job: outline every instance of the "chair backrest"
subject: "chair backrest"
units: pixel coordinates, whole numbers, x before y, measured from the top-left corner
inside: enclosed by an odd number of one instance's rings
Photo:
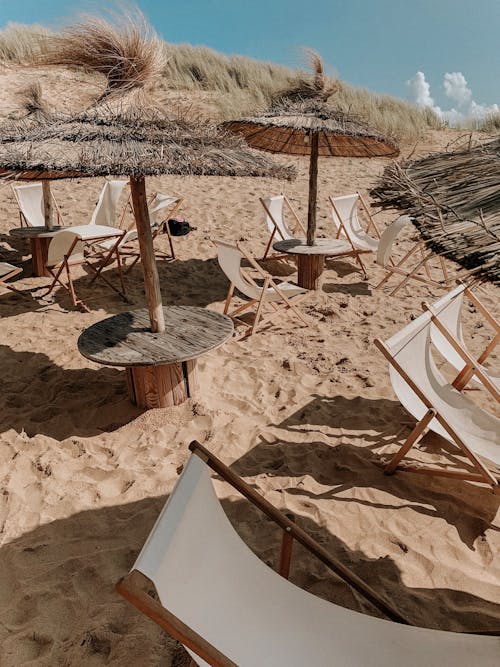
[[[167,195],[158,192],[148,207],[151,225],[156,225],[161,223],[165,218],[168,213],[165,209],[172,207],[179,202],[179,197]]]
[[[74,241],[77,240],[75,245],[68,260],[68,264],[80,264],[84,262],[84,244],[78,235],[69,230],[62,230],[53,235],[48,248],[47,266],[51,267],[57,267],[63,262],[64,258],[69,252]]]
[[[465,285],[459,285],[432,304],[432,310],[438,317],[441,323],[447,328],[459,345],[465,349],[465,344],[463,339],[461,315],[464,297]],[[459,371],[466,365],[464,360],[457,352],[446,338],[439,330],[436,325],[431,323],[431,340],[433,344],[442,356],[455,368]]]
[[[352,244],[356,248],[372,251],[376,251],[378,247],[378,240],[370,236],[362,227],[358,216],[359,194],[355,194],[329,198],[332,205],[332,219],[337,230],[342,230]]]
[[[385,342],[385,348],[414,385],[421,391],[430,405],[425,404],[392,363],[390,367],[391,383],[398,398],[407,411],[420,421],[429,407],[433,407],[474,451],[500,463],[500,419],[480,408],[450,385],[435,366],[431,351],[431,313],[425,312]],[[449,433],[437,419],[433,419],[429,425],[432,430],[453,442]]]
[[[128,181],[124,180],[110,180],[105,183],[100,193],[99,198],[90,220],[89,224],[94,225],[100,225],[113,227],[117,227],[116,214],[116,209],[118,201],[123,190]]]
[[[318,598],[294,585],[265,565],[242,541],[227,518],[216,495],[207,465],[197,455],[192,454],[136,561],[133,569],[142,573],[154,584],[161,602],[168,611],[239,667],[254,667],[261,665],[296,667],[343,665],[379,667],[402,665],[409,667],[442,667],[448,665],[467,667],[473,664],[489,667],[497,666],[500,639],[418,628],[399,624],[356,612]],[[201,667],[209,664],[190,651],[197,664]]]
[[[231,243],[219,240],[214,241],[217,248],[217,256],[219,265],[228,278],[242,294],[252,299],[256,299],[260,298],[263,289],[252,284],[245,275],[241,268],[241,263],[243,256],[240,250],[236,244]]]
[[[292,232],[284,219],[283,212],[285,197],[284,195],[278,195],[260,199],[265,211],[265,222],[270,233],[276,232],[276,240],[291,240],[296,238]]]
[[[382,233],[380,238],[376,256],[376,263],[385,268],[389,268],[389,264],[393,251],[393,247],[396,239],[401,232],[407,225],[411,224],[411,218],[407,215],[401,215],[388,225]]]
[[[27,225],[32,227],[45,226],[44,210],[43,203],[43,192],[42,183],[34,183],[23,185],[13,185],[13,190],[20,209],[26,221]]]

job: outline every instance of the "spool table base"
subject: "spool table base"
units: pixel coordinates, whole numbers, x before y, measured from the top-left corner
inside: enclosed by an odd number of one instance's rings
[[[197,390],[196,369],[196,360],[165,365],[143,366],[130,366],[126,368],[126,374],[128,391],[131,402],[139,407],[147,409],[175,406],[179,405],[195,395]]]
[[[301,287],[310,290],[319,290],[321,283],[321,278],[324,268],[325,256],[320,254],[296,254],[297,260],[298,275],[297,284]]]

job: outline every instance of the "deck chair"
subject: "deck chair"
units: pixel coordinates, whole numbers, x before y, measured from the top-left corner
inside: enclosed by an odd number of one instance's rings
[[[295,305],[311,293],[309,291],[287,282],[276,283],[270,274],[265,272],[255,260],[245,251],[240,243],[230,243],[216,239],[217,255],[219,265],[230,281],[230,286],[225,303],[224,312],[237,321],[249,327],[249,335],[253,335],[259,326],[270,323],[284,312],[294,313],[304,325],[308,327],[308,322]],[[248,301],[231,312],[229,310],[235,287]],[[254,320],[251,325],[238,317],[241,313],[255,306],[256,308]],[[263,282],[262,287],[251,277],[249,270],[241,268],[241,263],[244,258],[255,271],[257,275]],[[269,307],[269,314],[264,315],[263,310],[265,306]]]
[[[94,273],[93,282],[96,277],[101,278],[105,283],[126,300],[125,293],[125,287],[121,265],[121,259],[118,249],[120,237],[113,239],[114,245],[109,251],[104,260],[94,265],[85,255],[86,240],[93,238],[90,224],[79,227],[75,226],[72,230],[63,230],[56,233],[51,240],[48,249],[47,268],[53,279],[45,295],[49,295],[58,284],[64,288],[70,296],[74,306],[89,312],[89,308],[76,294],[71,271],[72,267],[84,265],[88,266]],[[121,288],[120,292],[102,273],[103,268],[111,263],[109,259],[113,255],[117,262]],[[65,273],[67,284],[62,280]],[[93,226],[102,230],[102,226]]]
[[[20,185],[11,185],[19,208],[20,222],[21,226],[28,226],[35,227],[40,226],[44,227],[45,223],[43,201],[43,193],[42,182]],[[52,199],[55,206],[57,225],[62,224],[62,217],[59,208],[55,199],[52,194]]]
[[[149,201],[148,206],[153,243],[159,234],[164,230],[168,238],[170,250],[170,254],[155,248],[155,257],[174,261],[175,253],[171,233],[168,223],[168,219],[172,218],[183,203],[184,199],[180,197],[175,197],[157,192]],[[123,238],[118,246],[122,260],[132,259],[126,270],[126,274],[133,268],[140,258],[137,232],[134,222],[129,225]],[[112,242],[108,240],[99,243],[98,246],[104,250],[109,250]]]
[[[432,314],[431,339],[434,346],[448,363],[452,365],[459,373],[452,384],[456,389],[461,390],[470,382],[477,385],[482,385],[489,391],[496,401],[500,402],[500,376],[483,366],[483,363],[496,346],[500,340],[500,324],[485,307],[473,292],[464,285],[460,284],[431,305],[424,302],[423,308]],[[468,298],[483,315],[487,321],[494,329],[494,337],[477,359],[470,354],[463,339],[461,315],[464,297]]]
[[[131,570],[116,586],[118,593],[185,646],[192,659],[192,665],[222,667],[396,667],[402,665],[406,667],[498,667],[500,638],[412,627],[385,599],[334,558],[305,532],[197,442],[189,445],[193,452]],[[283,534],[279,574],[265,564],[246,546],[229,521],[216,495],[210,475],[210,468],[279,526]],[[294,540],[306,548],[389,620],[353,611],[319,598],[287,581]]]
[[[265,222],[270,233],[270,237],[264,254],[262,259],[264,260],[268,257],[273,241],[295,239],[298,229],[305,238],[306,232],[295,211],[289,200],[284,194],[263,198],[259,198],[265,212]],[[283,215],[285,204],[294,219],[294,224],[290,229]],[[278,256],[278,254],[274,254],[271,256]]]
[[[372,216],[362,197],[358,192],[354,194],[329,198],[332,209],[332,217],[335,228],[337,238],[345,237],[350,243],[352,250],[349,254],[352,255],[360,266],[366,280],[367,277],[366,270],[360,255],[367,253],[372,253],[377,251],[380,235]],[[366,230],[363,228],[359,218],[358,209],[360,205],[368,220]],[[373,227],[375,237],[371,236],[369,233],[371,227]]]
[[[12,285],[6,282],[20,273],[22,273],[22,268],[18,267],[6,262],[0,262],[0,285],[5,288],[11,291],[21,294],[21,293],[17,288]]]
[[[404,228],[413,223],[409,215],[401,215],[388,225],[381,235],[376,256],[376,263],[386,270],[386,274],[374,289],[380,289],[394,276],[403,276],[402,280],[391,290],[390,295],[394,295],[411,280],[438,287],[443,288],[450,284],[453,278],[449,278],[443,257],[437,255],[442,273],[442,280],[435,280],[430,272],[429,262],[436,257],[434,252],[427,250],[423,241],[415,240],[409,250],[399,259],[394,258],[394,246],[397,238]],[[407,267],[408,262],[418,259],[417,263]]]
[[[108,180],[104,185],[100,193],[97,203],[90,219],[89,224],[107,226],[115,228],[119,226],[117,223],[117,207],[119,199],[125,186],[129,184],[127,180]]]
[[[376,345],[389,361],[390,379],[396,395],[405,409],[417,420],[417,424],[397,454],[393,456],[385,468],[387,473],[392,473],[398,468],[422,474],[430,474],[490,484],[494,492],[499,493],[500,467],[500,419],[481,409],[446,381],[435,365],[431,351],[431,336],[432,314],[425,312],[384,343],[380,340],[375,340]],[[433,431],[454,445],[457,449],[470,463],[472,470],[463,470],[453,467],[431,466],[401,463],[403,458],[428,430]],[[486,464],[480,457],[485,457],[494,464]]]

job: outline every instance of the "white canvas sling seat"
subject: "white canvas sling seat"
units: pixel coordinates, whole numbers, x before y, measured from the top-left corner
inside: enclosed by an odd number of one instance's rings
[[[19,209],[19,213],[21,226],[40,227],[45,227],[43,196],[43,187],[41,182],[22,185],[13,185],[12,187]],[[57,225],[61,225],[62,217],[56,201],[52,195],[51,195],[55,208],[56,213]]]
[[[169,242],[170,254],[155,248],[155,256],[171,260],[175,259],[175,252],[172,237],[168,223],[168,219],[173,217],[184,201],[182,197],[173,196],[161,193],[155,193],[148,203],[148,209],[153,242],[164,228]],[[138,237],[134,222],[129,227],[120,242],[118,247],[122,259],[127,258],[133,259],[127,268],[127,273],[133,268],[140,258],[140,253],[138,245]],[[110,249],[112,242],[111,240],[105,240],[97,244],[102,250]]]
[[[359,193],[335,197],[329,197],[331,208],[333,221],[337,234],[337,238],[344,237],[348,240],[351,246],[351,252],[342,254],[352,255],[360,266],[365,278],[367,277],[366,270],[360,255],[364,253],[371,253],[377,251],[380,235],[373,219],[363,199]],[[360,204],[368,218],[368,223],[365,231],[362,226],[357,212]],[[371,236],[368,232],[372,226],[376,237]]]
[[[402,276],[402,280],[391,290],[390,295],[394,295],[411,280],[438,287],[446,287],[450,282],[444,260],[440,255],[438,257],[443,278],[440,282],[433,279],[427,264],[436,256],[434,252],[426,250],[424,241],[414,241],[409,250],[399,259],[394,258],[394,248],[396,240],[402,231],[413,223],[409,215],[401,215],[388,225],[381,235],[378,246],[376,257],[376,263],[386,270],[386,276],[376,285],[375,289],[380,289],[394,276]],[[405,266],[411,259],[415,259],[416,253],[421,257],[413,266]],[[425,276],[420,275],[421,270],[425,272]]]
[[[418,628],[356,612],[319,598],[301,589],[263,563],[245,544],[230,523],[216,495],[209,472],[209,466],[282,527],[297,531],[294,537],[311,545],[322,553],[322,548],[284,516],[237,476],[203,448],[195,445],[194,451],[152,530],[130,573],[116,585],[118,592],[182,643],[197,665],[252,667],[413,667],[498,667],[500,637],[490,637]],[[159,603],[147,592],[156,591]]]
[[[417,420],[417,424],[397,454],[393,456],[385,469],[388,473],[394,472],[403,458],[420,439],[428,429],[438,434],[456,446],[469,461],[474,470],[468,471],[447,467],[405,463],[402,469],[424,474],[438,475],[485,483],[491,486],[493,491],[498,492],[500,476],[500,419],[483,410],[448,383],[436,367],[431,351],[431,332],[432,314],[425,312],[385,342],[375,340],[376,345],[388,359],[391,382],[396,395],[405,409]],[[488,464],[479,457],[484,457],[494,463]]]
[[[269,255],[270,250],[274,241],[283,240],[292,240],[297,238],[296,234],[299,230],[304,238],[307,233],[289,200],[284,194],[259,199],[265,211],[265,222],[270,235],[263,258],[264,261]],[[290,227],[284,217],[284,206],[286,206],[294,220],[294,225]]]
[[[224,313],[249,327],[251,335],[257,330],[258,326],[273,322],[276,317],[286,312],[295,314],[304,325],[308,326],[308,322],[295,305],[305,298],[310,292],[291,283],[285,282],[276,283],[271,275],[263,270],[253,257],[249,255],[240,243],[232,243],[220,240],[215,240],[218,263],[230,282],[229,288],[224,307]],[[235,287],[248,301],[230,312],[230,305],[234,295]],[[252,307],[256,308],[254,320],[251,325],[236,317]],[[243,258],[247,261],[263,282],[262,287],[253,279],[248,270],[244,269],[241,265]],[[265,306],[270,313],[263,313]]]
[[[117,228],[117,205],[124,188],[129,182],[125,180],[108,180],[104,185],[101,191],[96,205],[89,222],[90,225],[94,225],[107,226]]]
[[[86,265],[95,273],[90,284],[99,276],[105,283],[126,300],[125,293],[125,286],[121,266],[120,256],[117,248],[120,240],[125,232],[108,226],[86,224],[59,231],[51,239],[48,249],[47,268],[54,278],[46,294],[51,294],[57,283],[67,290],[75,307],[80,306],[85,310],[89,310],[83,301],[76,296],[71,270],[73,266]],[[114,243],[103,260],[98,262],[94,266],[85,255],[86,244],[92,244],[98,240],[112,238]],[[116,258],[121,287],[121,291],[114,286],[101,271],[110,264],[112,255]],[[63,281],[62,274],[66,274],[67,284]]]
[[[466,285],[460,284],[431,305],[424,303],[424,308],[432,314],[431,335],[431,340],[434,346],[447,362],[451,364],[459,373],[452,384],[456,388],[461,390],[470,382],[484,386],[496,400],[500,402],[500,376],[482,364],[500,341],[500,324]],[[494,328],[494,338],[476,360],[467,350],[462,331],[462,310],[465,296],[470,299],[476,308],[484,315],[486,320]]]

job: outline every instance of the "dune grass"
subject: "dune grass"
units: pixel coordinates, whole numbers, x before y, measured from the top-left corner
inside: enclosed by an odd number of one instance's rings
[[[305,75],[303,71],[242,56],[227,56],[206,47],[186,44],[164,43],[166,62],[159,85],[163,89],[193,91],[203,91],[210,93],[217,120],[224,120],[260,111],[267,107],[279,92],[292,87]],[[420,109],[410,103],[387,96],[381,96],[341,81],[340,89],[331,99],[330,103],[359,117],[383,133],[400,140],[412,140],[423,136],[428,129],[442,127],[441,120],[430,110]],[[0,33],[0,61],[16,64],[24,64],[50,47],[52,32],[38,25],[30,26],[10,23]]]

